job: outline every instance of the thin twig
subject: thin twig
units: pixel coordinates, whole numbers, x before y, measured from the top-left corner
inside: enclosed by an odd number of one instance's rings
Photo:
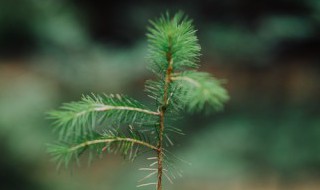
[[[90,145],[102,143],[120,142],[130,142],[136,144],[142,145],[146,147],[150,148],[157,151],[158,149],[158,148],[150,144],[143,141],[135,140],[137,139],[126,138],[122,138],[116,137],[118,138],[110,139],[100,139],[96,140],[88,141],[85,142],[69,148],[69,151],[74,151],[76,150]]]

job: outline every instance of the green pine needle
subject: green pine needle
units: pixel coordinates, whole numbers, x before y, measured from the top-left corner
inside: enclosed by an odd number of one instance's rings
[[[154,21],[150,21],[151,25],[148,29],[149,33],[147,35],[149,43],[149,59],[151,62],[151,69],[155,71],[156,74],[165,74],[166,70],[168,66],[168,56],[171,56],[174,63],[172,68],[175,70],[181,70],[185,68],[194,68],[198,67],[197,62],[199,61],[200,51],[200,45],[198,44],[198,40],[195,34],[196,32],[192,24],[192,20],[189,19],[180,12],[173,16],[172,18],[169,13],[164,15],[159,19]]]
[[[189,70],[198,68],[200,52],[200,47],[192,21],[181,13],[172,16],[168,13],[154,21],[150,21],[151,25],[148,29],[149,53],[148,58],[150,63],[149,68],[156,75],[155,79],[146,81],[146,92],[155,102],[156,112],[150,109],[134,99],[121,95],[83,95],[80,101],[66,103],[59,109],[49,113],[49,118],[54,120],[54,126],[59,136],[59,142],[48,145],[48,151],[57,163],[59,167],[63,165],[67,167],[73,159],[79,164],[79,156],[84,152],[89,152],[89,161],[96,155],[100,155],[104,152],[120,154],[131,161],[141,153],[141,148],[153,151],[158,156],[149,158],[154,162],[145,170],[153,172],[142,179],[148,179],[157,173],[158,182],[145,183],[137,186],[144,186],[157,184],[157,189],[162,189],[161,174],[170,182],[177,176],[181,176],[182,172],[174,167],[174,161],[179,160],[164,148],[164,146],[173,146],[175,141],[173,134],[185,135],[181,129],[168,125],[174,119],[178,119],[177,115],[183,110],[194,112],[204,110],[208,107],[215,110],[222,109],[224,104],[229,98],[227,91],[223,88],[221,81],[213,77],[208,73]]]
[[[105,131],[101,134],[95,133],[95,137],[91,139],[78,139],[78,142],[70,143],[61,143],[49,144],[47,145],[48,149],[47,150],[52,156],[54,161],[58,162],[58,169],[62,164],[67,168],[71,160],[77,160],[79,163],[79,157],[85,150],[89,150],[91,155],[99,155],[104,152],[113,153],[117,153],[122,155],[129,160],[134,160],[138,156],[140,147],[148,148],[152,150],[157,150],[157,147],[153,145],[147,135],[131,127],[130,126],[129,130],[124,130],[128,133],[120,132],[117,130],[111,130]]]
[[[73,140],[73,141],[82,136],[89,136],[102,125],[114,125],[120,123],[132,124],[133,123],[141,125],[154,124],[156,117],[159,113],[150,110],[137,101],[131,98],[117,94],[117,95],[109,95],[98,96],[100,95],[83,96],[81,100],[77,102],[65,103],[60,110],[49,112],[49,118],[54,120],[54,125],[59,132],[59,136],[61,140]]]
[[[186,72],[179,73],[172,76],[171,79],[174,83],[177,88],[176,96],[179,97],[180,102],[184,104],[187,108],[187,111],[193,112],[194,111],[200,111],[204,109],[207,104],[212,109],[218,110],[222,109],[224,104],[229,98],[227,91],[221,86],[222,82],[221,80],[218,80],[210,75],[209,73],[193,71],[184,71]]]

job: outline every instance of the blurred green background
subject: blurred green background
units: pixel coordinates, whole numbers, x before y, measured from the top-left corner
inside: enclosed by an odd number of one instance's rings
[[[133,189],[144,174],[138,168],[143,167],[149,162],[143,156],[133,164],[124,162],[118,155],[108,155],[101,159],[97,159],[89,168],[85,164],[70,171],[56,172],[55,165],[45,151],[45,143],[52,141],[54,136],[45,114],[48,110],[56,109],[62,102],[79,100],[81,94],[93,92],[117,93],[128,94],[140,100],[149,101],[144,94],[144,81],[153,75],[146,69],[147,63],[145,59],[147,47],[145,34],[149,19],[155,18],[167,10],[174,12],[181,9],[192,18],[197,29],[200,43],[202,47],[201,69],[228,81],[226,85],[231,98],[224,111],[211,115],[188,115],[174,124],[182,128],[187,135],[176,137],[176,146],[172,149],[175,154],[193,164],[176,163],[177,167],[184,171],[184,176],[165,188],[169,190],[290,190],[320,190],[320,129],[320,0],[241,0],[137,1],[118,1],[114,2],[78,0],[0,0],[0,151],[0,190],[22,189],[27,190],[80,190],[84,189],[105,190],[124,190]]]

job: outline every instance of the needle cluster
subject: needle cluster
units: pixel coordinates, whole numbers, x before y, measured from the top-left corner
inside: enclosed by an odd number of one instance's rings
[[[183,134],[181,129],[168,125],[170,118],[184,111],[191,112],[198,112],[205,109],[220,110],[229,98],[227,92],[222,86],[222,82],[207,73],[197,71],[200,53],[200,47],[192,21],[181,13],[172,16],[168,13],[163,15],[158,19],[150,22],[147,35],[149,44],[148,53],[149,68],[155,75],[155,79],[146,81],[146,94],[153,99],[155,104],[155,110],[132,98],[122,95],[97,95],[93,94],[83,96],[80,101],[66,103],[59,109],[49,113],[49,117],[54,120],[53,125],[58,134],[58,143],[48,145],[48,150],[58,164],[67,166],[73,160],[79,162],[79,157],[83,152],[88,151],[91,158],[95,155],[99,155],[105,152],[119,153],[130,160],[147,150],[154,152],[156,156],[148,159],[154,161],[149,167],[143,169],[152,172],[140,181],[144,181],[156,174],[157,181],[138,185],[138,186],[155,185],[157,190],[162,190],[162,175],[171,182],[176,175],[180,175],[179,170],[175,173],[171,153],[167,151],[165,145],[173,145],[173,140],[169,138],[171,133]]]

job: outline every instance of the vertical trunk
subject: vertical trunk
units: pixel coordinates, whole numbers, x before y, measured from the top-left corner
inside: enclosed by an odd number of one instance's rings
[[[164,126],[165,114],[168,104],[168,98],[169,90],[171,79],[171,74],[173,69],[172,65],[173,63],[171,49],[171,38],[170,36],[168,37],[169,41],[169,47],[168,51],[166,55],[168,66],[166,73],[165,79],[164,90],[163,99],[163,103],[161,107],[160,108],[160,118],[159,133],[158,152],[158,156],[157,154],[158,160],[158,175],[157,190],[162,190],[162,184],[163,164],[163,136]]]
[[[160,123],[159,136],[158,153],[158,175],[157,190],[162,190],[162,181],[163,163],[163,147],[162,149],[163,142],[163,138],[164,120],[164,111],[161,111],[160,116]]]

